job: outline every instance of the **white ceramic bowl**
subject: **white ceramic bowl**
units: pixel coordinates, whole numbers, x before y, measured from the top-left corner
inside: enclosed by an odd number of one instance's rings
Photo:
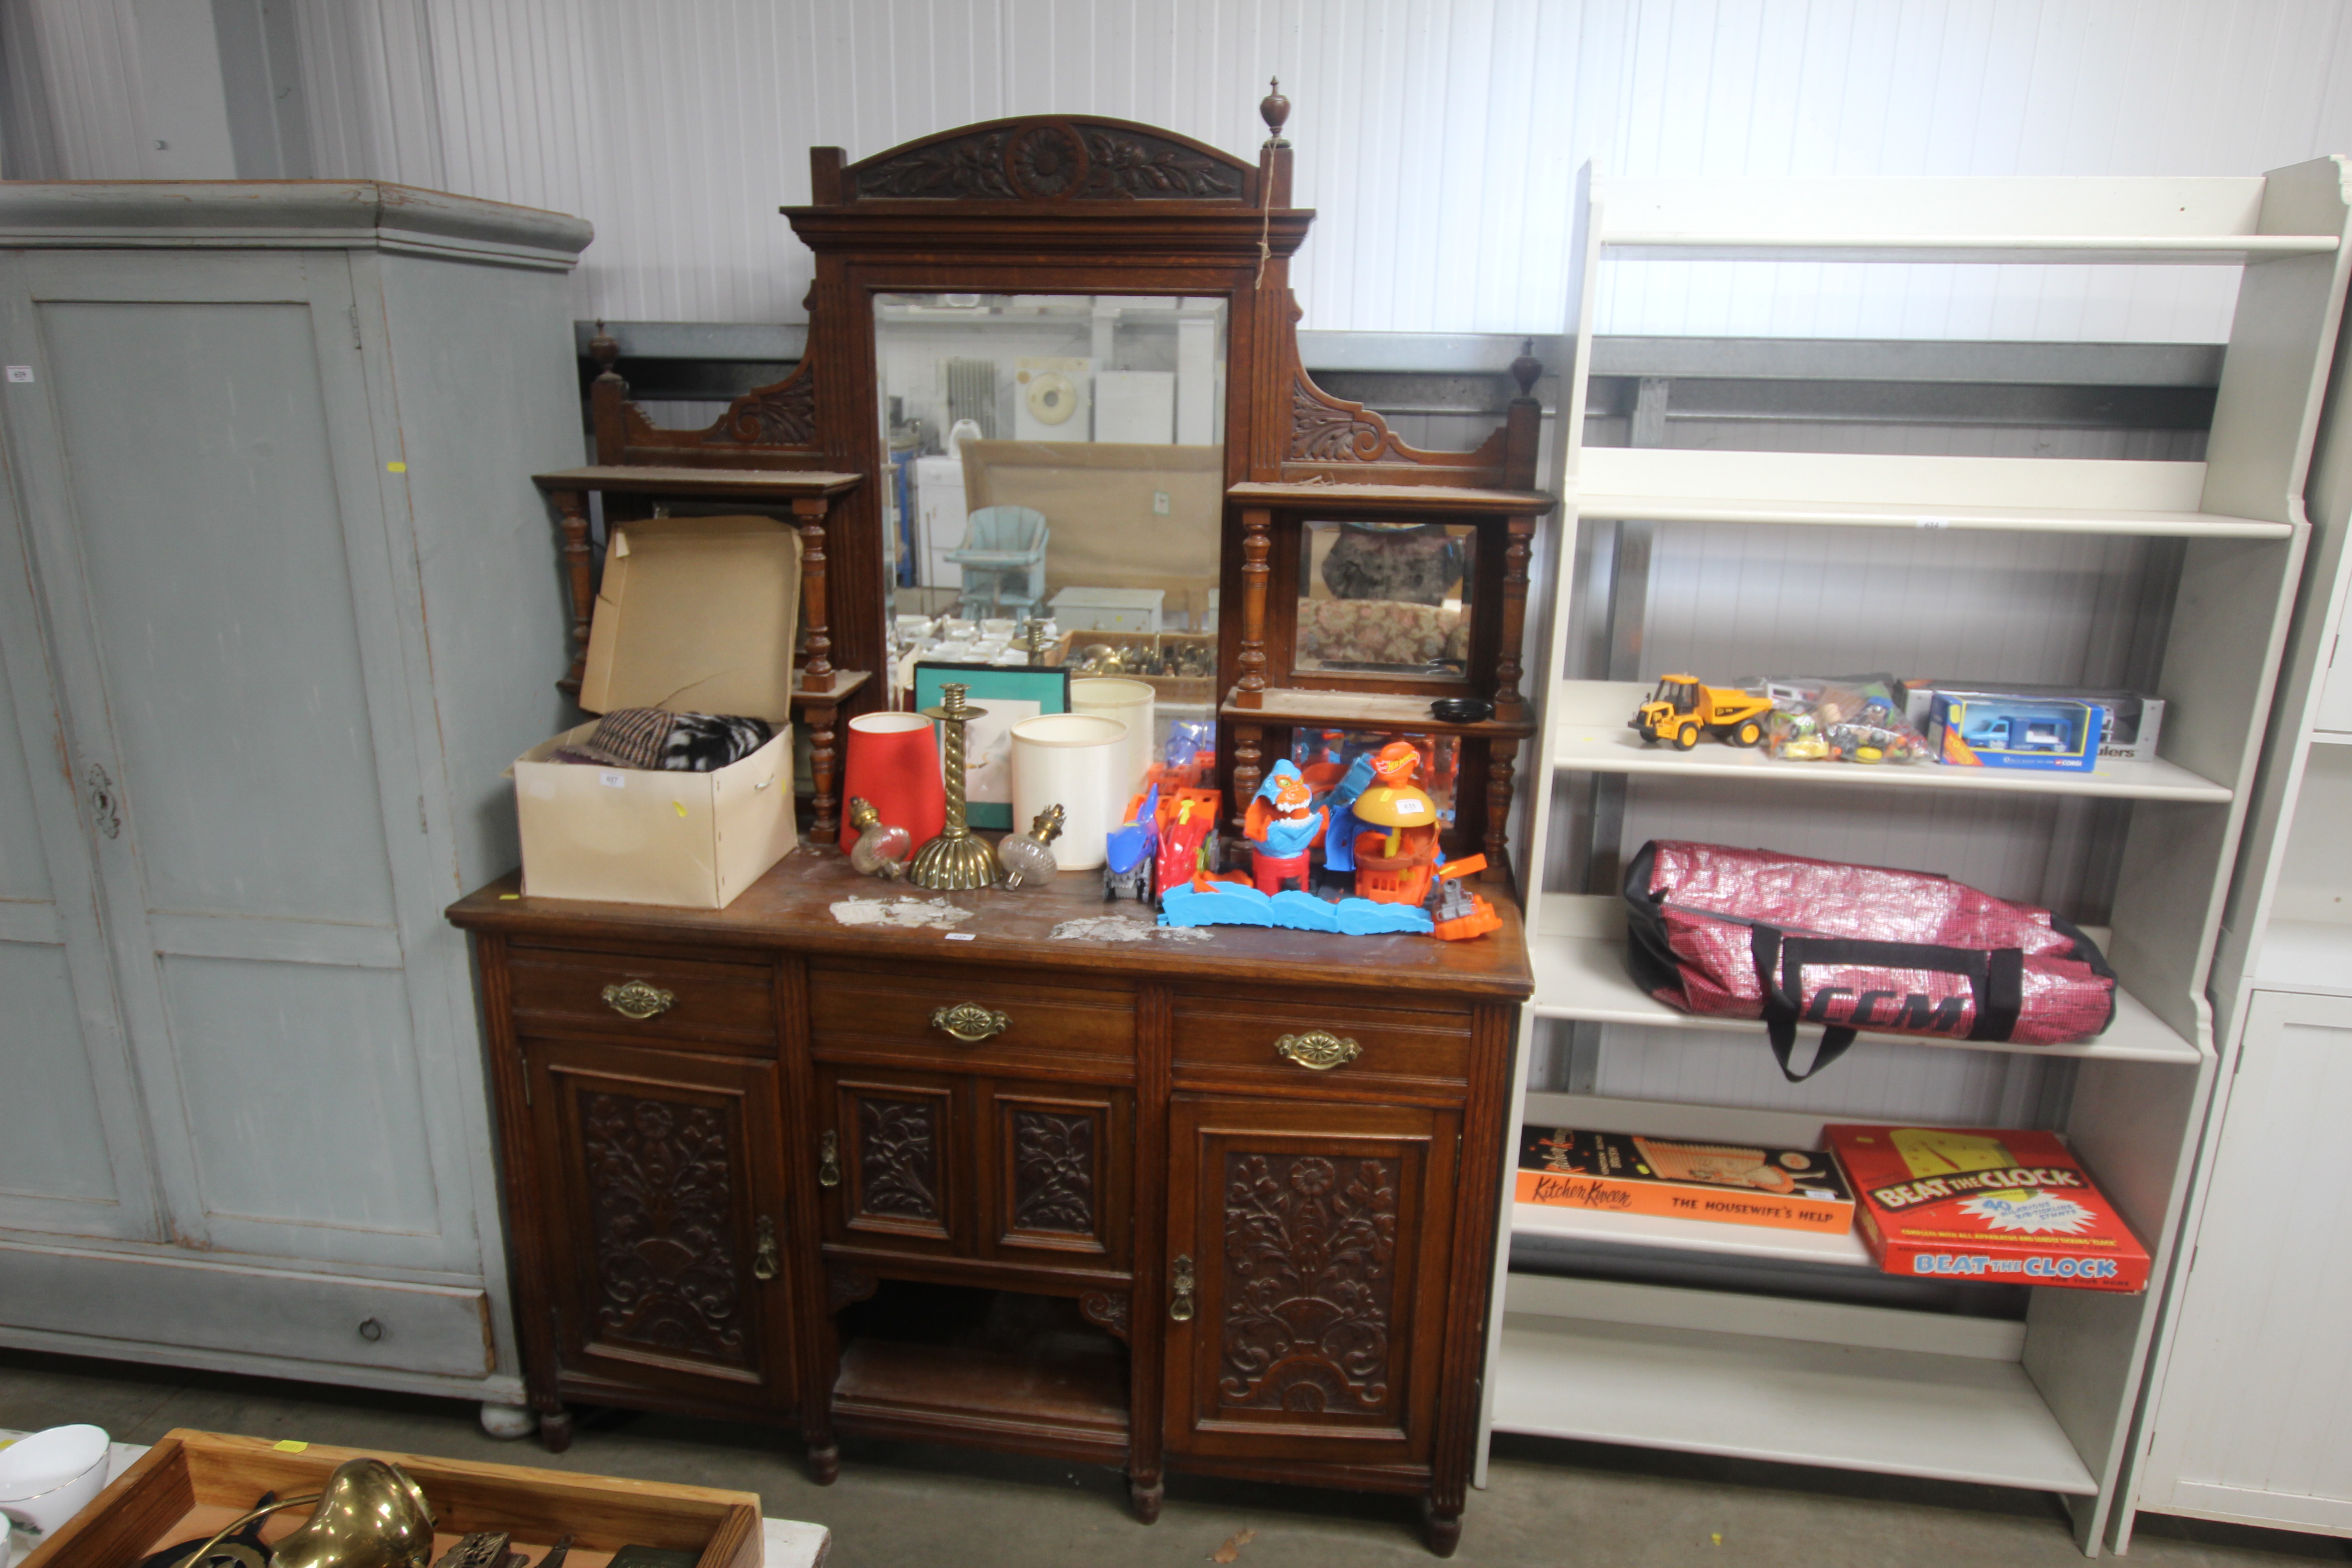
[[[0,1451],[0,1513],[36,1544],[87,1506],[105,1486],[110,1436],[102,1428],[86,1424],[49,1428],[34,1434]]]

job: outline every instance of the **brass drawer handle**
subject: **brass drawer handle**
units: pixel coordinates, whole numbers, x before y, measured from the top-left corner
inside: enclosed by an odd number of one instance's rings
[[[632,980],[625,983],[610,984],[602,991],[602,1000],[616,1012],[628,1018],[640,1021],[651,1018],[669,1009],[675,1003],[675,994],[670,991],[656,987],[641,980]]]
[[[754,1279],[761,1281],[772,1280],[777,1276],[780,1267],[780,1254],[772,1223],[769,1216],[762,1215],[758,1219],[755,1250],[752,1269]]]
[[[1275,1044],[1276,1054],[1309,1070],[1327,1071],[1353,1061],[1361,1055],[1361,1047],[1354,1039],[1337,1036],[1320,1029],[1301,1034],[1281,1036]]]
[[[978,1043],[1005,1031],[1010,1026],[1008,1014],[967,1002],[935,1009],[930,1017],[930,1025],[963,1043]]]
[[[1194,1294],[1196,1287],[1193,1260],[1188,1254],[1180,1254],[1174,1260],[1171,1278],[1173,1295],[1170,1308],[1170,1317],[1172,1321],[1182,1322],[1191,1321],[1194,1315]]]
[[[838,1161],[838,1140],[835,1131],[828,1131],[823,1133],[820,1142],[820,1165],[817,1178],[821,1187],[830,1188],[838,1186],[841,1181],[841,1172]]]

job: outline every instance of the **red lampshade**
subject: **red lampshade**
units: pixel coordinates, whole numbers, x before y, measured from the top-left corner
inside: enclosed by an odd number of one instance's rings
[[[859,836],[848,819],[847,801],[862,797],[873,805],[882,823],[907,828],[918,850],[943,830],[945,796],[942,771],[932,721],[917,714],[887,711],[860,715],[848,721],[843,780],[841,847],[845,854]]]

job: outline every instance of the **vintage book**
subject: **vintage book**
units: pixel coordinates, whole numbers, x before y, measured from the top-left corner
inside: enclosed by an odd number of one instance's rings
[[[1845,1235],[1853,1224],[1853,1202],[1833,1162],[1822,1152],[1530,1126],[1523,1129],[1516,1196],[1519,1202]]]
[[[1890,1273],[2135,1292],[2146,1287],[2150,1259],[2117,1212],[2060,1140],[2049,1132],[1832,1125],[1823,1131],[1860,1203],[1863,1234],[1884,1270]]]

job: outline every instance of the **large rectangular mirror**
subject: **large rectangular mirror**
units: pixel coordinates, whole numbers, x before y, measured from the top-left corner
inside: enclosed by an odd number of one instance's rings
[[[884,477],[885,570],[901,637],[927,660],[1012,663],[1027,658],[1018,637],[1024,622],[1046,621],[1047,662],[1102,666],[1108,649],[1121,674],[1202,679],[1213,669],[1224,461],[1227,302],[1218,298],[885,293],[875,297],[877,374],[889,467]]]

